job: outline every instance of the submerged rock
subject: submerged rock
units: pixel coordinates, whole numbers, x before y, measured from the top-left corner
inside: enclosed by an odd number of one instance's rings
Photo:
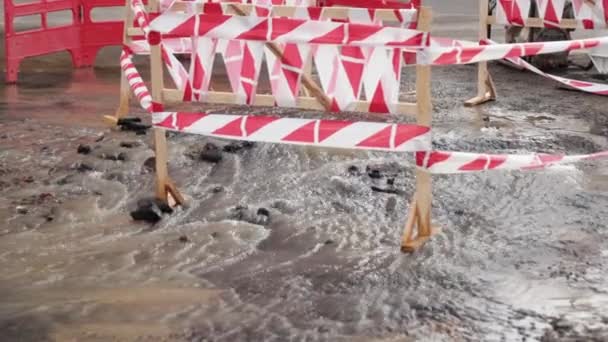
[[[212,143],[206,143],[203,148],[203,149],[199,154],[199,158],[200,160],[212,163],[217,163],[221,161],[222,159],[222,152],[218,146]]]
[[[91,147],[88,145],[86,145],[80,144],[77,149],[77,153],[79,154],[88,155],[91,151]]]
[[[158,199],[154,198],[143,198],[137,201],[137,209],[131,212],[130,214],[133,219],[137,221],[138,220],[155,223],[161,220],[163,213],[172,213],[173,209],[169,205]]]
[[[155,167],[156,161],[155,157],[149,157],[149,158],[145,160],[143,164],[141,169],[142,173],[148,173],[155,172]]]
[[[264,208],[260,208],[255,212],[251,209],[246,206],[239,205],[232,209],[231,218],[237,220],[259,225],[267,225],[270,221],[270,213],[268,209]]]
[[[356,176],[360,175],[360,171],[358,167],[354,165],[350,165],[348,169],[348,173],[351,175]]]
[[[120,147],[127,148],[132,148],[140,146],[140,143],[136,141],[122,141],[124,142],[120,142]]]
[[[386,188],[382,188],[375,186],[371,186],[371,190],[375,192],[379,192],[383,193],[392,194],[402,195],[404,192],[401,190],[397,189],[393,187]]]
[[[376,169],[371,169],[368,167],[367,173],[370,178],[374,179],[378,179],[382,178],[382,175],[380,171]]]
[[[83,162],[76,164],[75,169],[79,172],[87,172],[92,171],[94,170],[93,166]]]
[[[255,143],[247,141],[242,141],[236,142],[236,141],[228,144],[223,147],[223,151],[227,153],[237,153],[245,149],[249,149],[255,146]]]

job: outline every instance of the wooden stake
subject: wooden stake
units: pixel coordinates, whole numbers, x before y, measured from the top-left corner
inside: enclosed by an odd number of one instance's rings
[[[418,169],[415,171],[416,183],[416,192],[413,197],[410,208],[409,216],[407,221],[402,239],[402,251],[407,252],[412,252],[418,248],[434,234],[431,225],[432,193],[432,181],[431,174],[423,170]],[[418,65],[416,68],[416,91],[418,112],[417,115],[417,124],[425,126],[432,127],[431,76],[431,68],[427,65]],[[429,32],[432,19],[432,15],[430,9],[424,7],[419,8],[418,26],[418,30],[422,31]],[[419,229],[416,238],[413,238],[414,224]]]
[[[159,128],[153,128],[154,143],[156,164],[156,197],[166,203],[169,203],[168,195],[170,194],[177,204],[183,205],[185,202],[183,196],[178,192],[177,188],[169,176],[167,167],[168,161],[166,135],[164,130]],[[164,85],[163,76],[163,66],[161,50],[161,45],[150,45],[152,101],[155,103],[162,103],[162,94]],[[149,0],[150,12],[157,12],[159,7],[158,0]]]
[[[478,85],[477,83],[478,92],[477,96],[464,102],[466,107],[475,106],[486,102],[496,100],[496,92],[494,84],[488,71],[488,66],[487,62],[479,62],[478,65]],[[489,0],[479,0],[479,42],[488,38],[488,20]]]

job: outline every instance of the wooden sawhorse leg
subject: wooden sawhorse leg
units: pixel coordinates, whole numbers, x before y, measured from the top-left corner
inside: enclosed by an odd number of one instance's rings
[[[439,231],[431,226],[431,204],[432,200],[431,185],[431,174],[421,170],[416,170],[416,193],[414,194],[410,205],[408,217],[402,236],[401,247],[402,252],[407,253],[411,253],[415,251],[434,235]],[[415,226],[417,229],[417,234],[414,234]]]

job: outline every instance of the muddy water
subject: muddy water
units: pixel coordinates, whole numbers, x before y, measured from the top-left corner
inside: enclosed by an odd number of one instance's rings
[[[17,87],[2,87],[0,122],[0,341],[239,341],[243,340],[450,341],[592,340],[608,340],[608,229],[608,163],[602,162],[538,172],[435,176],[434,220],[442,232],[415,255],[399,253],[399,236],[413,189],[411,156],[311,149],[261,144],[233,153],[224,153],[222,162],[214,165],[191,158],[207,141],[223,146],[225,141],[182,135],[170,135],[171,172],[190,203],[156,225],[132,222],[128,214],[138,198],[151,195],[154,174],[143,165],[152,154],[150,136],[106,129],[99,117],[115,110],[118,81],[114,48],[101,55],[96,69],[71,72],[67,55],[27,61]],[[521,153],[529,151],[583,153],[608,149],[607,99],[560,90],[551,82],[496,65],[492,67],[501,100],[475,109],[465,109],[460,102],[474,94],[475,67],[435,68],[433,72],[435,143],[439,149]],[[457,31],[465,38],[475,37],[475,23],[463,1],[436,5],[438,9],[463,15],[440,16],[439,30]],[[372,191],[372,186],[384,188],[393,179],[397,195]],[[79,143],[93,147],[89,156],[75,153]],[[268,223],[255,216],[261,207],[270,212]],[[383,178],[371,179],[366,168],[379,169]],[[123,151],[124,162],[103,157]],[[589,77],[572,68],[569,75]]]

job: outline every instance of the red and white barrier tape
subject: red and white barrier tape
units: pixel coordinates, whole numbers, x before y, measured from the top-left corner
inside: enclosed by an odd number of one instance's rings
[[[148,90],[143,80],[137,70],[132,60],[132,53],[126,46],[122,51],[120,59],[120,64],[126,78],[133,93],[137,98],[142,108],[148,112],[152,113],[152,99]]]
[[[485,154],[458,152],[430,151],[420,151],[416,153],[416,165],[421,168],[425,169],[434,174],[449,174],[475,172],[495,170],[536,170],[550,167],[556,165],[570,164],[578,162],[603,159],[608,159],[608,151],[585,155],[577,155],[569,156],[561,155],[539,154],[516,155],[508,154],[503,155],[497,154]]]
[[[299,118],[286,118],[270,116],[254,116],[175,112],[162,112],[153,114],[152,119],[155,127],[187,133],[198,134],[222,138],[261,142],[306,145],[333,148],[360,149],[397,152],[408,152],[425,150],[430,147],[431,136],[429,127],[410,124],[400,124],[309,119]]]
[[[466,46],[448,47],[432,46],[421,51],[418,56],[420,64],[444,65],[463,64],[468,64],[486,61],[520,57],[562,52],[603,47],[608,46],[608,37],[600,37],[602,38],[584,39],[565,41],[560,41],[525,43],[484,45]]]
[[[518,66],[534,73],[541,76],[551,79],[569,87],[576,90],[593,94],[598,95],[608,96],[608,84],[606,84],[591,82],[575,80],[567,78],[546,73],[537,68],[523,59],[521,58],[507,58],[506,60]],[[486,43],[491,44],[495,44],[491,41],[487,40]]]
[[[397,47],[407,49],[416,49],[421,48],[425,45],[427,33],[409,29],[371,25],[343,23],[326,21],[316,21],[282,18],[274,18],[247,16],[235,16],[204,14],[197,14],[193,15],[184,13],[168,12],[154,19],[150,24],[150,28],[163,34],[168,34],[179,37],[191,36],[193,33],[211,38],[231,40],[235,39],[261,41],[270,41],[279,43],[310,44],[323,44],[361,46],[380,46]],[[196,26],[198,32],[194,32]]]
[[[608,151],[585,155],[570,156],[541,154],[519,155],[505,155],[434,151],[428,151],[431,143],[430,128],[423,126],[385,123],[283,118],[263,116],[248,116],[177,112],[159,112],[151,114],[155,127],[188,133],[199,134],[229,139],[338,148],[357,149],[397,152],[416,151],[416,165],[434,174],[444,174],[474,172],[493,170],[531,170],[549,167],[553,165],[608,158]],[[121,58],[121,65],[125,71],[131,87],[144,110],[151,111],[151,99],[147,89],[131,61],[131,52],[125,49]]]
[[[589,29],[599,29],[606,28],[608,24],[608,1],[602,0],[591,1],[587,0],[571,0],[574,17],[580,28]],[[496,20],[497,24],[511,25],[516,26],[524,26],[526,21],[529,17],[532,0],[498,0],[496,7]],[[543,20],[545,27],[555,27],[562,22],[566,0],[537,0],[538,17]]]

